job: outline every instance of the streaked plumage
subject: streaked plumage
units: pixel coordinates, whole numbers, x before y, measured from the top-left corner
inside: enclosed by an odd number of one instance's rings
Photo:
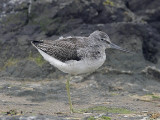
[[[127,51],[112,43],[111,42],[107,34],[103,32],[99,31],[95,31],[88,37],[73,37],[61,38],[57,40],[53,41],[45,40],[36,41],[32,41],[32,44],[48,62],[62,71],[66,73],[73,74],[75,75],[84,73],[91,72],[99,68],[104,63],[106,58],[105,49],[108,48],[112,48],[117,49],[128,52]],[[66,83],[68,98],[70,106],[70,109],[71,113],[74,112],[72,105],[70,94],[69,83],[70,78],[69,78]]]
[[[93,33],[88,37],[76,37],[62,38],[54,41],[46,40],[36,41],[32,41],[32,44],[36,47],[43,57],[53,65],[62,71],[66,73],[73,74],[80,74],[88,72],[91,72],[97,69],[104,63],[105,59],[105,50],[106,46],[103,42],[99,42],[99,37],[105,38],[107,35],[107,38],[109,38],[107,34],[103,32],[97,31],[96,31],[94,35]],[[97,36],[97,35],[101,35],[102,36]]]

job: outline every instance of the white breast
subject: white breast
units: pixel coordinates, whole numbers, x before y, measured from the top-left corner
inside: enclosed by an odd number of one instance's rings
[[[74,60],[71,60],[66,62],[62,62],[47,54],[41,50],[38,49],[38,50],[42,56],[43,56],[46,61],[47,61],[52,65],[56,67],[60,70],[66,73],[77,75],[77,74],[81,74],[94,71],[100,67],[104,62],[106,58],[105,52],[100,58],[92,60],[91,59],[87,59],[87,58],[83,60],[78,61]]]

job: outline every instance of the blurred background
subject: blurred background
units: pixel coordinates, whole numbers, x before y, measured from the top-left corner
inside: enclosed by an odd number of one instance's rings
[[[135,54],[125,53],[120,51],[107,49],[106,54],[107,56],[105,64],[98,70],[96,72],[77,77],[73,77],[71,89],[73,100],[73,107],[84,109],[99,105],[103,107],[122,109],[122,108],[129,111],[138,111],[135,116],[131,112],[129,116],[121,115],[117,118],[117,114],[122,114],[111,112],[101,111],[104,115],[112,119],[141,119],[147,116],[146,120],[149,119],[156,114],[156,120],[160,115],[160,93],[160,20],[160,4],[159,0],[1,0],[0,5],[0,86],[0,115],[15,113],[15,115],[28,115],[32,114],[37,115],[44,115],[50,119],[57,119],[60,117],[54,114],[57,112],[65,112],[69,110],[67,101],[67,97],[65,89],[65,85],[66,75],[46,62],[31,44],[31,40],[40,40],[42,39],[55,40],[62,36],[87,36],[95,30],[100,30],[105,32],[109,35],[112,42],[134,53]],[[83,119],[88,119],[90,115],[71,115]],[[92,109],[92,115],[91,116],[96,116],[97,112]],[[65,119],[66,116],[61,115],[60,119]]]

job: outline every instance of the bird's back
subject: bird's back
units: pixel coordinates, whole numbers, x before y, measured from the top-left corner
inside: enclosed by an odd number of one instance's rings
[[[79,55],[78,57],[77,51],[79,48],[84,47],[84,42],[81,42],[82,40],[81,41],[77,39],[73,38],[63,38],[65,39],[60,39],[53,41],[49,40],[33,41],[32,40],[32,44],[38,49],[41,50],[47,54],[57,59],[58,60],[62,61],[60,62],[65,62],[71,60],[75,60],[79,61],[81,59]]]

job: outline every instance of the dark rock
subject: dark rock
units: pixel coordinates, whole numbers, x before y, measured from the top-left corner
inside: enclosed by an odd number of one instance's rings
[[[149,27],[145,29],[148,31],[143,31],[147,34],[144,34],[143,44],[142,46],[143,52],[145,59],[150,61],[154,63],[158,63],[158,61],[160,58],[159,59],[160,49],[160,42],[159,40],[160,36],[158,32],[156,31],[157,30],[150,27]]]
[[[159,81],[160,81],[160,69],[154,67],[148,66],[150,67],[147,67],[141,72],[148,76],[150,76],[150,77]]]
[[[64,9],[59,10],[55,16],[55,18],[59,17],[61,18],[63,17],[62,21],[67,21],[69,19],[77,18],[82,19],[84,23],[94,24],[97,23],[109,23],[113,22],[132,21],[129,19],[127,19],[128,15],[124,13],[127,12],[129,12],[127,9],[119,7],[120,6],[116,5],[116,2],[111,5],[106,4],[102,1],[97,1],[93,0],[89,2],[88,1],[78,0],[79,1],[74,1],[67,5],[62,8]],[[73,10],[74,8],[74,12]]]
[[[21,32],[22,35],[31,35],[35,33],[37,33],[37,34],[41,32],[40,27],[37,25],[31,25],[27,24],[29,25],[24,26]]]
[[[127,0],[128,4],[128,8],[135,12],[137,12],[143,10],[148,10],[157,9],[160,5],[160,3],[156,0],[151,1],[149,0],[140,0],[142,1],[134,0]]]
[[[159,2],[156,0],[151,1],[149,0],[140,0],[142,1],[134,0],[127,0],[128,6],[128,8],[132,11],[137,15],[141,17],[143,21],[147,21],[148,23],[152,25],[156,28],[157,28],[158,31],[160,31],[160,26],[158,23],[157,25],[156,23],[160,21],[160,14],[159,16],[160,8],[160,2]],[[156,25],[154,25],[155,23]]]
[[[160,34],[160,22],[158,21],[154,22],[151,22],[150,24],[153,28],[157,29],[157,30]]]
[[[6,69],[6,73],[7,72],[9,76],[17,77],[21,77],[23,78],[25,77],[34,78],[41,75],[42,73],[42,69],[37,65],[33,62],[32,61],[28,61],[24,60],[25,61],[21,61],[17,63],[18,64],[12,66],[8,66]],[[22,67],[23,66],[25,67]]]
[[[0,4],[1,8],[0,9],[1,13],[0,22],[0,36],[0,52],[0,57],[0,65],[1,69],[0,74],[2,76],[26,77],[39,78],[43,77],[53,78],[54,76],[58,77],[58,76],[63,74],[47,63],[45,63],[41,66],[38,66],[35,62],[28,60],[30,55],[35,58],[39,55],[36,49],[31,46],[31,40],[48,39],[57,39],[61,35],[68,36],[88,36],[92,32],[96,30],[102,30],[106,32],[110,37],[113,42],[135,53],[134,58],[133,55],[125,54],[109,50],[106,51],[107,55],[107,60],[105,65],[111,66],[115,66],[118,68],[125,69],[138,70],[142,68],[147,64],[146,61],[150,61],[149,65],[150,64],[154,63],[155,65],[159,65],[160,48],[159,37],[160,39],[159,32],[159,3],[155,0],[151,2],[147,0],[145,1],[129,0],[121,1],[117,0],[109,1],[103,1],[89,0],[91,1],[77,0],[78,1],[70,0],[66,1],[62,0],[56,1],[57,0],[47,1],[32,1],[30,14],[28,10],[29,6],[28,1],[5,1],[3,0]],[[123,64],[119,64],[120,61]]]
[[[18,65],[15,66],[7,67],[6,70],[11,76],[18,77],[19,76],[20,77],[24,77],[28,76],[29,78],[29,76],[34,78],[36,76],[39,74],[43,73],[42,72],[39,66],[34,63],[35,62],[27,61],[22,61],[16,64]],[[26,66],[24,68],[20,67],[22,66]]]
[[[8,15],[4,18],[3,19],[1,22],[2,26],[1,24],[0,28],[4,33],[15,31],[19,29],[25,25],[27,24],[28,17],[27,16],[27,12],[25,11],[21,11],[23,12],[16,12],[18,13]]]
[[[52,120],[66,120],[66,118],[64,117],[48,116],[44,116],[40,115],[38,116],[6,116],[0,117],[0,120],[20,120],[21,119],[26,120],[30,119],[35,120],[43,120],[47,119]]]

